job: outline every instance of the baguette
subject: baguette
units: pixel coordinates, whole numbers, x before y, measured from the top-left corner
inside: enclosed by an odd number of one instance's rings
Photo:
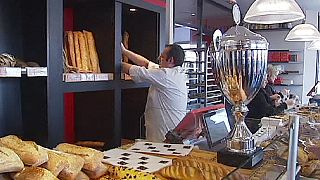
[[[129,49],[129,33],[125,31],[123,35],[123,39],[122,40],[123,44],[126,49]],[[128,57],[124,55],[123,56],[123,62],[129,63],[128,62]]]
[[[14,135],[10,135],[0,138],[0,146],[6,147],[14,151],[20,158],[24,164],[32,166],[36,166],[40,165],[48,160],[48,156],[46,152],[42,147],[31,141],[23,141],[16,136]]]
[[[49,159],[47,162],[42,165],[42,167],[43,167],[50,171],[53,175],[58,176],[61,171],[68,166],[68,163],[66,159],[65,161],[65,158],[59,154],[51,150],[47,150],[48,155]]]
[[[76,155],[78,155],[84,159],[84,164],[83,169],[85,169],[91,171],[95,171],[102,161],[103,157],[104,156],[102,152],[96,150],[91,148],[83,147],[71,144],[65,143],[60,143],[56,148],[57,150]]]
[[[68,64],[69,65],[73,67],[77,67],[75,52],[75,46],[74,42],[75,42],[74,40],[72,31],[68,31],[66,32],[67,36],[67,42],[66,40],[67,44],[66,46],[67,50]]]
[[[19,157],[15,152],[8,148],[4,147],[0,147],[0,175],[1,173],[14,172],[20,171],[22,170],[24,166],[22,161],[21,161]]]
[[[80,72],[83,68],[83,65],[82,64],[80,50],[79,41],[78,32],[73,32],[74,45],[75,57],[77,66],[80,70]]]
[[[14,180],[58,180],[51,172],[43,168],[37,167],[26,167],[19,173],[18,173],[14,176]]]
[[[83,36],[84,40],[84,49],[86,55],[87,55],[86,59],[87,57],[86,62],[87,60],[88,71],[93,72],[93,66],[92,62],[90,58],[90,54],[88,45],[88,41],[87,37],[84,32],[81,32]]]
[[[86,44],[84,36],[82,32],[77,32],[79,41],[80,54],[82,66],[82,69],[84,72],[88,72],[89,70],[89,58],[88,53],[86,48]]]
[[[95,42],[92,32],[87,31],[83,31],[84,34],[87,40],[88,46],[88,50],[93,72],[98,73],[100,73],[101,72],[99,62],[99,60],[95,44]]]

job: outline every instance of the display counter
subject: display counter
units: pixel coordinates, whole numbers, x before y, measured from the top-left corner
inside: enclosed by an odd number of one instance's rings
[[[217,162],[217,152],[202,150],[197,146],[181,144],[172,144],[148,142],[141,140],[132,141],[127,144],[117,148],[105,151],[104,152],[85,147],[62,143],[52,150],[42,147],[30,141],[24,141],[15,136],[8,136],[0,138],[0,179],[19,179],[31,176],[37,179],[71,179],[136,179],[206,179],[210,180],[223,179],[235,180],[248,179],[284,179],[287,171],[287,161],[290,148],[289,149],[288,113],[298,114],[300,118],[297,166],[297,176],[320,179],[320,143],[319,118],[320,110],[316,107],[304,107],[296,112],[288,112],[284,115],[271,117],[267,120],[262,120],[262,125],[261,129],[266,129],[267,133],[267,140],[262,140],[263,132],[259,130],[254,136],[258,141],[258,145],[263,148],[264,156],[263,160],[253,168],[249,169],[243,168],[247,162],[245,161],[237,167],[230,167]],[[271,126],[277,125],[275,131]],[[278,121],[282,123],[275,123]]]

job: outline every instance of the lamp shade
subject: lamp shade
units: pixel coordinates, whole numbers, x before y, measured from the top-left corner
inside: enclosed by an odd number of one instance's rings
[[[315,40],[311,42],[307,49],[310,50],[320,50],[320,39],[316,40]]]
[[[244,18],[244,21],[248,23],[263,24],[268,24],[283,23],[295,21],[304,19],[305,17],[304,13],[303,12],[299,6],[295,1],[296,0],[256,0],[251,6],[247,12]]]
[[[313,25],[309,24],[300,24],[296,26],[290,31],[285,39],[287,41],[312,41],[320,38],[320,34],[318,30]]]

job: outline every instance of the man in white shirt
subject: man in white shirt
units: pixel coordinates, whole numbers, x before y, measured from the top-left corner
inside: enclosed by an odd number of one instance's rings
[[[182,67],[185,55],[183,50],[178,44],[171,44],[166,46],[166,47],[159,57],[159,65],[152,62],[140,55],[128,50],[121,44],[122,53],[130,59],[135,65],[123,62],[122,63],[122,71],[130,75],[134,82],[147,82],[151,84],[149,89],[147,101],[145,109],[145,116],[146,136],[147,140],[155,142],[160,142],[164,141],[166,132],[176,127],[186,114],[187,100],[187,89],[186,82],[187,80],[186,75]]]

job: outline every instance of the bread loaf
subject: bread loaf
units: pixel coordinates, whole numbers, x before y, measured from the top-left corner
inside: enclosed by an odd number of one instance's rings
[[[84,159],[81,157],[76,155],[65,153],[60,153],[59,155],[63,157],[67,162],[67,166],[62,170],[58,176],[59,179],[64,180],[74,180],[77,176],[78,174],[81,170],[84,164]]]
[[[2,173],[11,172],[15,172],[20,171],[22,170],[24,166],[22,161],[21,161],[19,157],[15,152],[8,148],[4,147],[0,147],[0,174]]]
[[[42,165],[41,167],[43,167],[50,171],[53,175],[58,176],[61,171],[68,166],[68,162],[67,161],[64,157],[57,153],[51,150],[46,149],[48,154],[48,158],[49,158],[47,162]]]
[[[85,169],[91,171],[95,171],[102,161],[103,157],[104,156],[102,152],[96,150],[91,148],[83,147],[71,144],[65,143],[60,143],[56,148],[57,150],[76,155],[78,155],[84,159],[84,164],[83,169]]]
[[[14,180],[58,180],[51,172],[43,168],[37,167],[26,167],[19,173],[18,173],[14,176]]]
[[[48,160],[48,156],[46,152],[42,147],[31,141],[23,141],[16,136],[13,135],[10,135],[0,138],[0,146],[6,147],[14,151],[20,158],[23,162],[23,163],[27,165],[36,166],[40,165],[44,163]]]

